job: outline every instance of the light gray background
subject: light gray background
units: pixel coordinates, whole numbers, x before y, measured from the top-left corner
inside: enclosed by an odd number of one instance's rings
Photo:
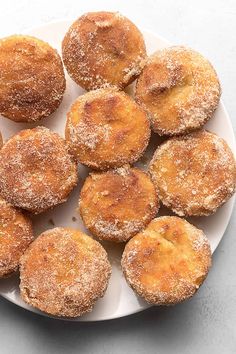
[[[206,281],[198,293],[192,300],[171,308],[152,308],[141,313],[117,320],[97,323],[74,323],[52,320],[27,312],[0,298],[0,354],[26,354],[94,353],[98,354],[129,353],[204,354],[227,354],[236,353],[236,232],[235,210],[223,240],[214,255],[213,267]],[[87,11],[106,10],[117,10],[127,16],[139,26],[153,31],[176,44],[186,44],[198,50],[207,56],[215,66],[220,77],[223,90],[223,98],[235,129],[236,122],[236,0],[207,0],[189,1],[167,0],[163,1],[139,0],[102,1],[76,0],[53,1],[47,0],[36,1],[16,0],[0,1],[0,37],[15,33],[19,33],[25,29],[58,19],[74,18]]]

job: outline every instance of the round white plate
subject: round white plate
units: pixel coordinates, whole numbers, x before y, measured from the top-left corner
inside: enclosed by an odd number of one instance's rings
[[[72,319],[75,321],[95,321],[112,319],[124,316],[146,309],[149,305],[136,296],[133,291],[129,288],[122,274],[120,266],[120,260],[122,252],[124,246],[105,243],[103,243],[109,254],[109,258],[112,264],[112,276],[106,293],[103,299],[98,300],[92,312],[80,318]],[[78,186],[72,193],[67,203],[57,207],[53,210],[33,218],[35,233],[37,235],[47,229],[57,226],[62,226],[78,228],[88,233],[76,211],[80,189],[89,170],[79,165],[80,182]],[[214,251],[222,238],[228,224],[231,215],[234,202],[234,198],[231,198],[228,202],[213,215],[208,217],[192,218],[190,221],[198,227],[203,229],[209,239],[212,251]],[[67,75],[67,89],[62,103],[58,110],[50,117],[41,121],[39,125],[44,125],[63,136],[66,118],[66,113],[74,100],[84,92],[81,88],[74,83]],[[72,21],[61,21],[59,22],[47,24],[27,32],[29,34],[35,36],[48,42],[60,51],[61,41]],[[227,113],[222,102],[221,102],[214,116],[206,126],[210,130],[216,133],[225,139],[234,152],[235,149],[234,133]],[[14,277],[0,280],[0,294],[10,301],[28,310],[41,314],[43,313],[29,306],[22,301],[19,295],[19,278],[17,273]],[[38,125],[38,124],[17,124],[0,116],[0,125],[2,134],[5,140],[20,130]],[[149,54],[159,49],[166,47],[170,45],[167,41],[160,37],[147,31],[143,31],[147,48]],[[145,155],[137,165],[142,168],[145,168],[159,142],[157,136],[153,135],[148,150]],[[162,209],[159,214],[170,214],[167,210]]]

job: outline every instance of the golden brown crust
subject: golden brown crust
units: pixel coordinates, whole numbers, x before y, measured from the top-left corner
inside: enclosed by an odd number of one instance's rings
[[[232,196],[235,191],[236,185],[236,163],[232,152],[226,142],[215,134],[203,130],[181,137],[172,138],[163,143],[156,151],[150,165],[149,171],[153,181],[157,189],[161,200],[164,205],[171,209],[177,214],[181,216],[195,216],[208,215],[213,213]]]
[[[85,313],[91,311],[97,299],[103,296],[106,290],[111,272],[111,266],[108,260],[105,249],[95,240],[79,231],[67,228],[56,228],[42,233],[31,245],[21,259],[20,270],[20,290],[22,299],[27,303],[47,313],[58,316],[73,317],[80,316]]]
[[[34,37],[22,35],[14,35],[0,40],[0,113],[4,116],[16,122],[32,122],[37,121],[52,114],[58,107],[62,100],[65,89],[65,77],[62,62],[56,50],[47,43]]]
[[[142,72],[137,81],[135,96],[137,101],[146,109],[150,116],[153,130],[160,135],[173,135],[186,133],[197,129],[203,126],[212,116],[219,103],[220,95],[220,84],[216,73],[214,69],[207,59],[197,52],[189,48],[181,46],[173,46],[157,52],[148,58],[147,62]]]
[[[150,127],[149,120],[145,111],[141,108],[125,93],[112,89],[102,89],[89,92],[81,96],[75,101],[67,115],[67,121],[65,133],[66,139],[70,146],[70,150],[76,160],[94,169],[105,169],[119,167],[127,163],[133,163],[139,159],[148,145],[150,134]]]
[[[133,237],[126,245],[122,258],[122,268],[127,281],[132,288],[142,297],[148,302],[157,305],[173,305],[192,297],[203,282],[207,275],[211,264],[211,252],[208,240],[202,231],[198,229],[183,219],[176,217],[165,216],[153,220],[144,231]]]
[[[2,148],[3,144],[3,140],[1,132],[0,133],[0,150]]]
[[[136,168],[131,168],[127,166],[115,170],[111,170],[104,173],[91,173],[87,178],[81,191],[79,207],[81,216],[87,228],[100,239],[117,242],[125,242],[147,226],[150,221],[155,217],[158,211],[159,205],[155,188],[151,180],[146,173]]]
[[[5,143],[3,147],[0,151],[0,187],[1,195],[9,202],[17,207],[28,210],[36,214],[44,211],[66,201],[69,194],[77,183],[77,167],[70,154],[68,153],[65,141],[57,134],[44,127],[36,127],[38,128],[24,130],[15,135]]]
[[[123,88],[132,82],[140,73],[143,66],[143,60],[146,56],[146,50],[143,36],[136,26],[129,20],[119,13],[105,12],[92,12],[83,15],[73,23],[64,37],[62,45],[62,54],[64,63],[69,74],[75,82],[87,90],[95,89],[103,87],[114,86]]]
[[[4,200],[0,198],[0,278],[5,277],[10,275],[17,270],[19,264],[20,258],[23,254],[29,245],[33,240],[33,233],[32,224],[29,218],[27,217],[21,212],[13,207]]]

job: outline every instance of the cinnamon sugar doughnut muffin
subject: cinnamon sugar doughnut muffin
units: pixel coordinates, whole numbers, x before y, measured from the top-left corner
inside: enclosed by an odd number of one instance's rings
[[[156,151],[150,165],[149,170],[153,181],[158,191],[162,203],[180,216],[199,216],[212,214],[234,194],[236,186],[236,163],[232,152],[226,142],[215,134],[204,130],[181,137],[172,138],[163,143]]]
[[[144,231],[133,237],[126,245],[122,258],[122,268],[126,279],[129,285],[142,297],[149,303],[157,305],[173,305],[183,301],[193,296],[205,279],[211,265],[211,252],[208,240],[202,231],[198,229],[183,219],[177,217],[165,216],[153,220]]]
[[[220,97],[220,84],[216,73],[214,69],[207,59],[197,52],[189,48],[181,46],[174,46],[158,51],[148,58],[147,62],[142,72],[137,81],[135,94],[137,102],[141,104],[146,109],[150,116],[153,130],[160,135],[173,135],[186,133],[202,127],[212,115],[218,105]]]
[[[68,152],[65,141],[57,134],[44,127],[36,127],[38,128],[24,130],[18,133],[8,140],[0,151],[0,193],[2,197],[15,206],[29,211],[36,214],[47,210],[67,200],[69,194],[77,183],[77,167],[71,156]]]
[[[101,173],[91,173],[87,178],[81,191],[80,197],[79,208],[81,216],[87,228],[100,239],[117,242],[122,242],[126,241],[136,234],[148,225],[148,223],[156,216],[159,206],[156,190],[151,180],[146,173],[136,168],[130,168],[128,165],[120,168]]]
[[[143,60],[146,56],[146,50],[143,36],[136,26],[130,20],[118,13],[106,12],[92,12],[85,14],[76,20],[71,26],[65,36],[62,43],[62,54],[64,63],[67,70],[72,79],[78,84],[87,90],[95,89],[103,87],[112,86],[123,88],[131,83],[140,73],[143,66]]]
[[[150,136],[150,129],[149,120],[145,111],[141,108],[125,93],[114,89],[101,89],[89,92],[81,96],[75,101],[67,115],[67,121],[65,133],[66,139],[70,146],[70,150],[76,160],[94,169],[105,169],[119,167],[127,163],[132,163],[138,160],[142,155],[148,144]]]
[[[0,114],[16,122],[34,122],[53,113],[61,103],[65,89],[65,77],[62,62],[56,50],[51,47],[48,43],[33,37],[24,35],[15,35],[0,39]]]
[[[32,243],[21,259],[20,270],[20,292],[23,300],[30,305],[52,315],[70,317],[76,317],[92,310],[96,300],[103,296],[106,290],[111,272],[111,267],[105,250],[97,241],[77,230],[66,228],[54,228],[43,233]]]
[[[17,270],[19,264],[20,258],[23,254],[33,239],[33,234],[32,225],[30,219],[21,212],[13,207],[4,200],[0,198],[0,278],[5,277],[10,275]]]

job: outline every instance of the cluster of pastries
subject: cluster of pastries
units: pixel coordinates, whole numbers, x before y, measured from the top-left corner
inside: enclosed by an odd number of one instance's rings
[[[236,188],[236,163],[232,152],[226,142],[216,135],[201,128],[212,116],[218,105],[221,91],[217,75],[211,64],[202,55],[187,47],[175,46],[159,50],[148,58],[142,34],[132,22],[118,13],[98,12],[84,14],[72,24],[62,41],[62,58],[67,72],[76,83],[88,91],[77,98],[68,111],[64,138],[42,126],[18,132],[4,144],[0,136],[0,277],[5,277],[20,269],[20,293],[25,302],[47,313],[58,316],[76,317],[91,311],[97,299],[104,295],[111,275],[111,265],[104,247],[99,242],[77,230],[65,227],[51,229],[34,238],[30,215],[44,212],[67,200],[78,181],[78,162],[94,170],[86,178],[79,197],[78,210],[87,229],[101,241],[126,242],[121,262],[123,273],[128,283],[136,293],[150,303],[158,305],[175,304],[191,297],[204,281],[211,265],[211,252],[209,242],[203,232],[181,217],[196,216],[206,216],[212,214],[232,196]],[[58,53],[48,44],[34,37],[15,35],[0,40],[0,112],[3,116],[16,122],[35,122],[51,115],[61,103],[65,89],[65,77],[62,61]],[[148,146],[152,131],[167,138],[157,149],[146,172],[132,165],[141,158]],[[161,203],[179,216],[156,217]],[[133,98],[122,90],[135,80],[136,84]]]

